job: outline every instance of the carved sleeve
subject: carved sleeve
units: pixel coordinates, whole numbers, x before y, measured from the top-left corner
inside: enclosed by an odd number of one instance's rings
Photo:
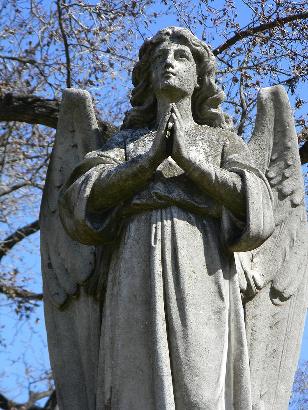
[[[96,244],[110,241],[114,238],[119,220],[118,216],[125,201],[144,186],[151,178],[157,166],[154,160],[146,153],[125,162],[125,139],[120,135],[112,140],[104,150],[91,152],[87,154],[83,162],[76,168],[67,182],[62,188],[59,203],[60,217],[67,232],[74,239],[85,244]]]
[[[250,157],[247,146],[242,142],[236,141],[227,141],[224,146],[221,167],[217,167],[209,163],[204,162],[203,158],[199,156],[195,156],[193,152],[189,153],[181,165],[187,174],[192,180],[195,183],[208,194],[232,212],[237,217],[242,220],[245,220],[246,210],[246,204],[245,191],[241,176],[234,169],[250,166]]]
[[[272,205],[272,192],[265,177],[253,164],[248,147],[239,137],[230,133],[223,148],[220,168],[205,162],[199,157],[194,157],[192,153],[186,158],[183,167],[191,179],[202,189],[216,200],[222,204],[222,239],[230,251],[241,252],[253,249],[261,245],[271,234],[274,228],[274,223]]]
[[[98,211],[109,208],[119,203],[124,201],[143,188],[152,177],[157,166],[147,153],[136,157],[128,161],[109,168],[104,167],[104,169],[98,175],[93,185],[89,198],[89,210]]]

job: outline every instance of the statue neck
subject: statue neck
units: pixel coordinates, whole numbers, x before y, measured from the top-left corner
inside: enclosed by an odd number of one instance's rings
[[[194,124],[194,120],[192,115],[191,100],[191,96],[186,96],[182,98],[175,101],[170,99],[161,97],[157,99],[157,112],[156,125],[158,125],[162,117],[164,117],[166,112],[170,109],[170,105],[175,104],[180,113],[182,117],[183,122],[186,128],[190,127]]]

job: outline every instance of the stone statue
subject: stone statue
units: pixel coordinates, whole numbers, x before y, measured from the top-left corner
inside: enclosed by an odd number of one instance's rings
[[[247,144],[232,131],[232,125],[220,108],[224,95],[215,82],[215,59],[209,47],[183,28],[169,27],[159,32],[142,45],[133,73],[132,109],[127,113],[121,130],[104,142],[99,132],[90,95],[85,91],[69,89],[64,92],[54,150],[51,158],[41,210],[41,236],[46,322],[50,355],[60,409],[71,410],[250,410],[287,409],[294,373],[296,369],[305,314],[307,290],[307,239],[303,184],[292,112],[285,91],[279,86],[264,89],[259,93],[257,118],[251,141]]]

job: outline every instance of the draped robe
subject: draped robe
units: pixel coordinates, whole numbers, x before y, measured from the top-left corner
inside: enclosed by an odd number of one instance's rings
[[[89,153],[82,164],[75,170],[62,192],[60,211],[65,228],[72,238],[83,243],[101,245],[111,249],[109,260],[102,258],[103,264],[97,266],[98,276],[103,276],[107,286],[104,296],[99,359],[97,364],[96,409],[137,410],[251,410],[250,371],[239,282],[233,252],[250,250],[260,245],[272,232],[273,224],[271,191],[264,176],[253,166],[246,143],[230,131],[195,125],[187,137],[192,154],[196,161],[237,173],[241,177],[246,200],[246,217],[241,220],[190,180],[189,176],[170,158],[164,161],[147,184],[137,192],[108,208],[100,211],[91,209],[91,192],[97,178],[107,178],[123,164],[130,166],[130,161],[145,153],[150,149],[155,133],[149,130],[125,130],[112,137],[102,150]]]

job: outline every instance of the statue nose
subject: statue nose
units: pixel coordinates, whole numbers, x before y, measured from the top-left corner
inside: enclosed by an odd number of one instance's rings
[[[174,62],[166,61],[165,65],[164,66],[164,70],[167,71],[173,71],[175,67],[173,63]]]
[[[170,55],[168,55],[165,62],[165,68],[167,68],[174,67],[174,60],[172,56]]]

